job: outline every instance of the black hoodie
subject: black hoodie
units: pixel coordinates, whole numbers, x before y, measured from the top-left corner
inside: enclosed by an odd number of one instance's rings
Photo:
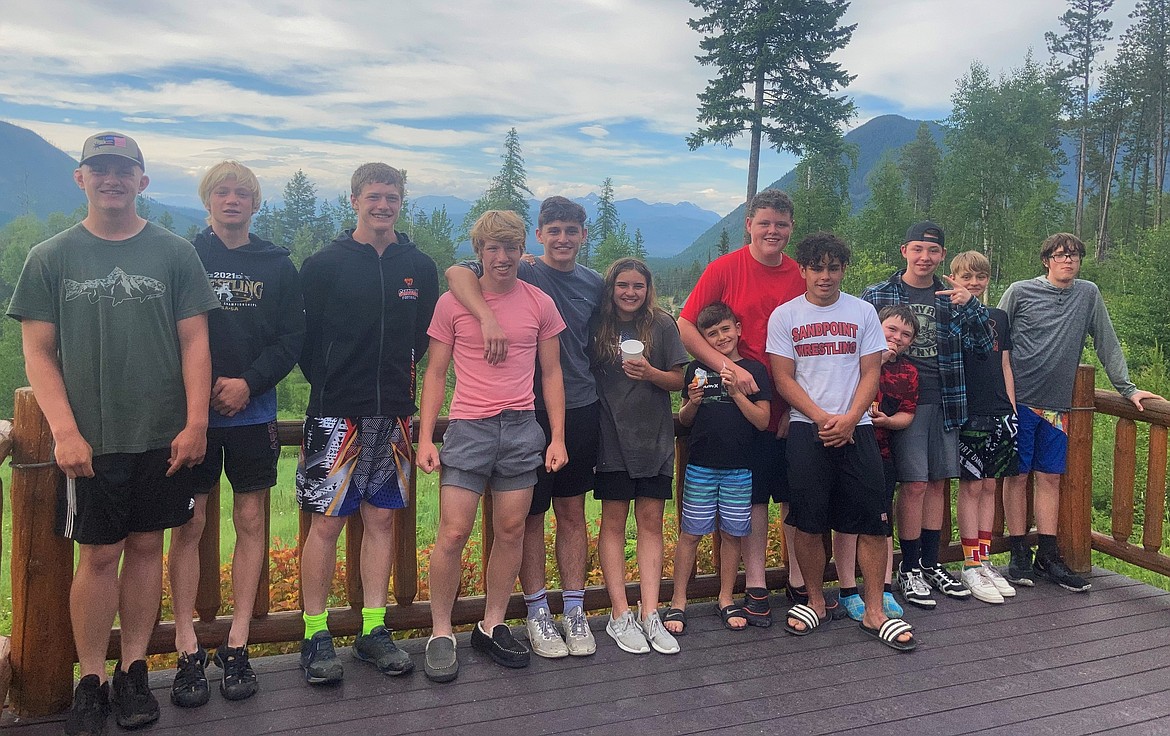
[[[248,243],[234,249],[228,249],[209,226],[195,238],[194,245],[222,308],[211,312],[208,317],[213,381],[220,377],[244,378],[253,397],[265,394],[291,371],[301,350],[304,337],[305,323],[298,275],[287,250],[252,234]]]
[[[347,417],[376,416],[411,416],[415,411],[415,365],[430,344],[427,332],[439,293],[437,270],[434,261],[415,246],[404,232],[379,256],[371,245],[355,242],[349,229],[303,263],[301,274],[307,329],[300,365],[311,386],[307,415],[312,416]]]

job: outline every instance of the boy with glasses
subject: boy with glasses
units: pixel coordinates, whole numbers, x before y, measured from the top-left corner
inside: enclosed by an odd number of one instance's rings
[[[1071,233],[1057,233],[1044,240],[1040,255],[1046,274],[1009,285],[998,306],[1008,314],[1012,346],[1011,361],[1019,419],[1019,475],[1004,479],[1005,514],[1011,541],[1011,558],[1006,577],[1014,584],[1032,587],[1037,575],[1075,592],[1086,592],[1091,584],[1068,569],[1056,545],[1060,479],[1066,468],[1068,418],[1075,376],[1086,337],[1091,335],[1097,355],[1115,389],[1142,411],[1142,401],[1160,396],[1138,389],[1129,379],[1125,358],[1098,287],[1090,281],[1077,279],[1086,250],[1083,242]],[[1032,550],[1026,540],[1027,478],[1030,471],[1035,471],[1035,516],[1040,545],[1033,563]]]

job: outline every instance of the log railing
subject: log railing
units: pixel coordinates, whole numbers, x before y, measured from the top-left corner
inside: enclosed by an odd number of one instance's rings
[[[1115,395],[1093,392],[1093,369],[1083,365],[1078,373],[1070,425],[1069,469],[1061,495],[1060,544],[1071,567],[1082,572],[1089,568],[1092,547],[1151,570],[1170,572],[1170,559],[1159,554],[1165,493],[1166,429],[1170,421],[1170,403],[1159,402],[1140,415]],[[19,715],[34,716],[58,712],[69,705],[76,654],[69,632],[68,593],[72,577],[73,551],[70,543],[53,534],[55,496],[61,473],[52,465],[51,436],[30,389],[16,391],[13,439],[13,524],[12,577],[13,599],[12,706]],[[1133,518],[1132,473],[1122,461],[1115,476],[1114,537],[1095,534],[1091,530],[1093,409],[1119,416],[1118,456],[1133,457],[1133,421],[1152,422],[1143,547],[1125,543]],[[430,627],[429,601],[416,601],[418,582],[416,538],[416,483],[412,477],[409,506],[396,513],[388,627],[398,630]],[[226,639],[231,617],[220,615],[219,488],[208,499],[207,521],[200,549],[201,564],[196,629],[203,644],[214,647]],[[304,629],[300,611],[270,611],[267,565],[258,587],[251,641],[255,643],[298,642]],[[360,631],[362,594],[360,575],[348,574],[346,582],[347,607],[329,609],[329,629],[337,636],[351,635]],[[348,572],[359,569],[362,527],[359,514],[348,520],[344,556]],[[453,623],[466,625],[482,618],[484,598],[479,595],[462,597],[454,604]],[[151,653],[173,652],[174,623],[162,620],[156,627],[148,648]],[[715,597],[719,588],[716,574],[697,575],[687,589],[692,598]],[[590,611],[608,608],[610,602],[603,586],[586,590],[585,607]],[[280,422],[279,433],[281,445],[300,445],[300,422]],[[962,559],[961,547],[951,541],[950,524],[944,524],[943,561]],[[686,458],[685,429],[676,424],[677,477],[681,477]],[[487,495],[481,529],[485,563],[491,541],[490,499]],[[1000,553],[1008,548],[1002,535],[1002,504],[998,505],[992,550]],[[768,587],[779,588],[787,579],[785,566],[767,570]],[[509,604],[508,617],[522,618],[525,610],[521,593],[515,593]],[[116,659],[119,648],[119,632],[114,629],[108,656]],[[638,598],[638,582],[627,583],[627,596],[632,604]],[[663,580],[661,599],[668,601],[674,589],[670,580]],[[302,514],[299,539],[303,543],[309,518]],[[446,425],[441,419],[434,437],[439,442]],[[550,594],[554,611],[559,604],[559,591]]]

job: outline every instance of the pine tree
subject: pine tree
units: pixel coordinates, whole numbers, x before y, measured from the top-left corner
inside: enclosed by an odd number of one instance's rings
[[[524,162],[516,128],[511,128],[505,138],[504,151],[501,156],[502,165],[500,171],[493,179],[488,188],[474,204],[464,220],[460,231],[461,239],[466,239],[476,220],[485,212],[492,210],[509,210],[515,212],[523,221],[527,231],[532,227],[528,198],[533,195],[527,184]]]
[[[597,205],[597,215],[592,227],[599,243],[605,240],[620,227],[621,222],[614,201],[614,195],[612,179],[607,177],[603,182]]]
[[[725,227],[721,230],[717,248],[717,251],[720,256],[728,254],[730,250],[730,238]]]
[[[1059,19],[1066,31],[1061,35],[1051,32],[1045,34],[1050,53],[1069,57],[1066,81],[1075,84],[1075,100],[1070,107],[1072,127],[1077,130],[1079,141],[1076,171],[1077,183],[1075,198],[1074,231],[1080,237],[1084,210],[1087,145],[1090,105],[1091,77],[1095,57],[1104,49],[1103,42],[1110,39],[1111,21],[1104,17],[1113,5],[1113,0],[1068,0],[1069,8]]]
[[[901,148],[898,155],[898,164],[907,184],[910,202],[914,216],[924,219],[929,217],[939,179],[942,154],[927,123],[923,122],[919,126],[914,140]]]
[[[647,259],[647,253],[644,238],[640,228],[636,228],[631,246],[631,255],[642,260]]]
[[[847,97],[832,95],[855,78],[828,57],[848,44],[856,25],[837,25],[850,4],[845,0],[807,0],[798,3],[787,0],[689,0],[705,15],[688,21],[689,27],[705,36],[699,44],[704,53],[696,58],[703,66],[715,66],[717,75],[700,95],[699,120],[702,127],[686,139],[692,151],[709,142],[730,145],[745,131],[749,134],[750,147],[747,183],[747,201],[756,195],[761,144],[765,136],[773,149],[799,154],[825,150],[839,134],[839,126],[853,116],[854,105]]]
[[[156,223],[161,227],[171,232],[175,232],[175,224],[173,216],[169,210],[164,210],[161,215],[157,218]]]
[[[299,237],[303,241],[313,237],[317,237],[316,228],[318,224],[317,215],[317,188],[302,170],[298,169],[286,184],[282,194],[284,206],[278,212],[276,217],[281,226],[275,235],[289,238],[289,243],[279,243],[291,248],[294,239]]]

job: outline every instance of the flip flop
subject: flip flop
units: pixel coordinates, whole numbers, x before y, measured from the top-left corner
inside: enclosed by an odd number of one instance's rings
[[[750,588],[745,591],[743,607],[749,625],[765,628],[772,626],[772,618],[768,590],[764,588]]]
[[[918,641],[912,632],[913,626],[901,619],[892,618],[886,620],[880,627],[876,628],[867,627],[863,622],[858,625],[866,633],[877,638],[884,644],[898,651],[909,652],[916,648]],[[907,641],[899,641],[898,637],[909,632],[911,638]]]
[[[811,607],[803,604],[797,604],[787,611],[784,627],[787,632],[796,636],[804,636],[811,633],[822,624],[832,619],[828,614],[823,619]],[[794,620],[804,625],[804,628],[798,628],[789,621]]]
[[[662,619],[662,623],[675,622],[682,623],[682,628],[676,632],[672,631],[668,628],[665,629],[675,637],[685,635],[687,624],[687,617],[685,609],[672,608],[667,609]]]
[[[720,608],[718,612],[723,622],[725,628],[732,631],[742,631],[747,628],[749,619],[747,614],[742,606],[733,604]],[[745,620],[744,625],[738,627],[734,626],[730,623],[730,619],[739,617]]]

